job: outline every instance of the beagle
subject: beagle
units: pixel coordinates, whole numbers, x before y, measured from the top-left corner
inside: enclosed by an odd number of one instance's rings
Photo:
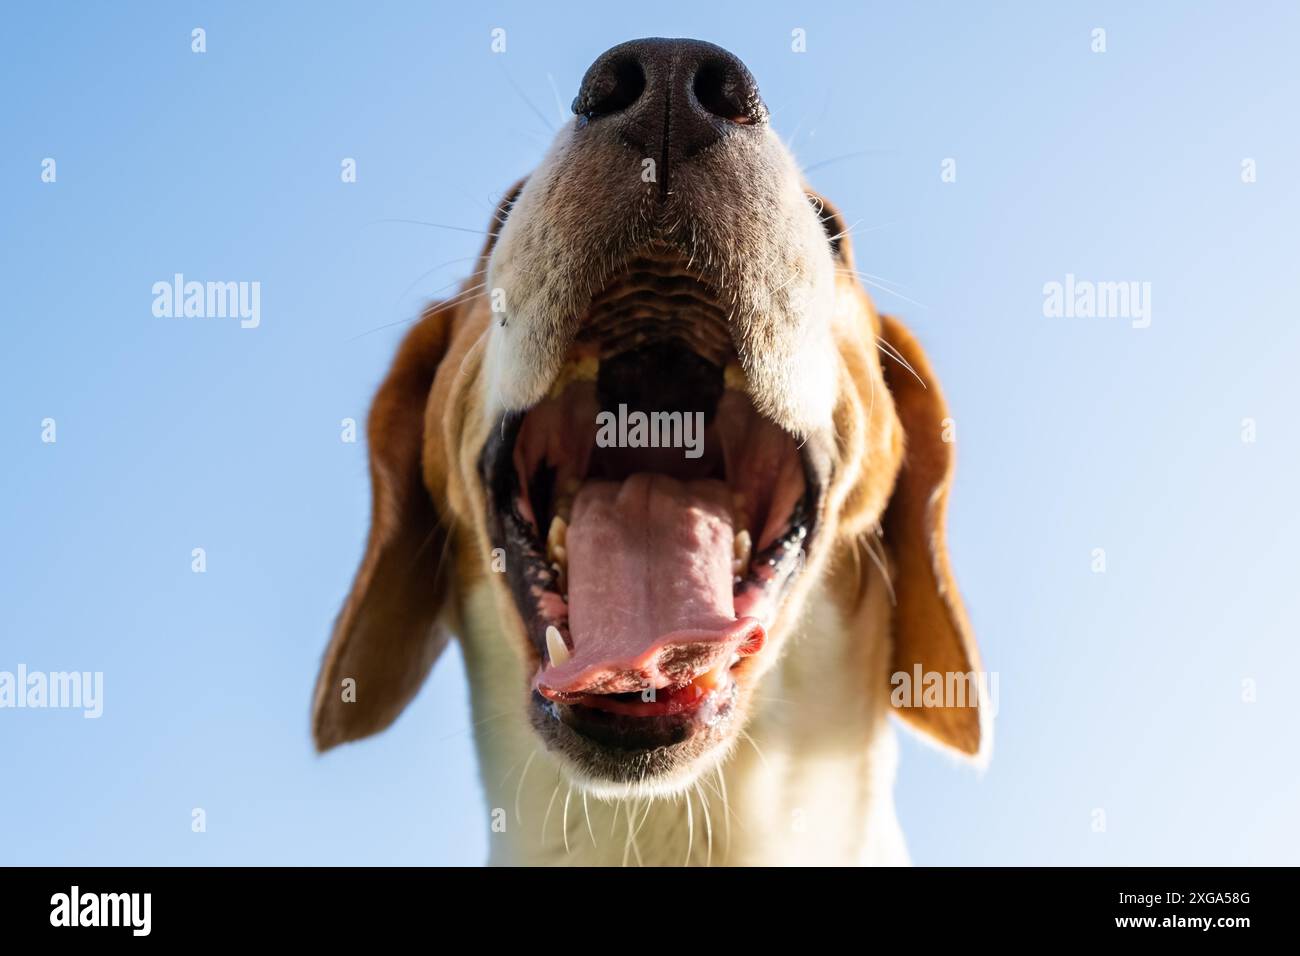
[[[989,753],[991,713],[981,700],[891,699],[891,674],[975,674],[979,657],[945,553],[944,516],[953,460],[943,397],[920,345],[898,321],[878,314],[856,278],[848,231],[834,206],[810,190],[775,132],[748,68],[726,50],[696,40],[642,39],[611,48],[587,70],[568,122],[537,169],[509,193],[462,294],[428,307],[402,343],[368,418],[373,519],[364,556],[324,656],[314,697],[313,734],[319,751],[381,731],[398,716],[454,633],[468,673],[492,864],[822,864],[907,862],[891,794],[896,758],[890,711],[938,745],[981,762]]]

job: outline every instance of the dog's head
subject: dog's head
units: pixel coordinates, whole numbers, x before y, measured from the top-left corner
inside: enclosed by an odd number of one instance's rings
[[[586,73],[568,123],[539,167],[503,200],[476,273],[458,298],[429,308],[403,345],[369,418],[374,510],[368,549],[328,650],[317,690],[313,730],[321,749],[377,731],[390,723],[419,686],[446,638],[448,599],[486,581],[495,593],[499,629],[523,665],[514,693],[521,717],[574,778],[596,792],[684,786],[719,760],[744,725],[755,686],[784,650],[811,587],[833,567],[879,561],[894,604],[890,634],[862,634],[862,640],[893,640],[893,669],[968,673],[979,663],[945,557],[943,519],[952,455],[939,388],[917,343],[897,322],[877,315],[855,276],[848,232],[835,208],[808,188],[771,126],[754,80],[736,56],[698,41],[651,39],[622,44],[601,56]],[[977,707],[904,709],[903,716],[955,750],[975,755],[985,742]],[[846,621],[861,593],[844,593]]]

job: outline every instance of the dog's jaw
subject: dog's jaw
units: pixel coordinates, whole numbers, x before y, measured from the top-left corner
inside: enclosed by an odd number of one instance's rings
[[[888,642],[859,640],[857,629],[868,622],[883,634],[889,615],[887,591],[873,566],[865,566],[867,592],[876,595],[847,617],[837,593],[853,589],[851,583],[834,581],[816,587],[795,625],[794,646],[779,660],[770,661],[743,736],[690,787],[626,791],[590,789],[540,743],[523,719],[522,701],[513,690],[526,673],[526,663],[512,653],[510,636],[501,631],[496,598],[485,580],[465,593],[460,615],[473,710],[474,735],[487,806],[506,813],[505,829],[493,827],[488,838],[490,865],[804,865],[907,864],[907,853],[891,799],[898,747],[887,717],[887,688]],[[843,673],[851,665],[853,680],[826,681],[827,673]]]

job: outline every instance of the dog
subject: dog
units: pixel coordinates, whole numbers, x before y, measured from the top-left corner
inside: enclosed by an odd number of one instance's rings
[[[895,694],[903,676],[978,674],[979,654],[949,565],[943,524],[954,459],[947,408],[923,349],[898,320],[877,313],[855,272],[849,232],[834,205],[811,190],[775,132],[750,70],[727,50],[701,41],[653,38],[624,43],[599,56],[584,76],[568,122],[536,170],[504,196],[473,274],[457,297],[429,306],[403,340],[367,420],[374,510],[366,551],[325,653],[314,697],[312,732],[319,751],[381,731],[403,710],[454,633],[467,667],[492,864],[828,864],[908,862],[891,795],[897,757],[890,712],[938,746],[979,764],[989,752],[992,719],[986,701]],[[673,443],[690,422],[703,431],[693,455]]]

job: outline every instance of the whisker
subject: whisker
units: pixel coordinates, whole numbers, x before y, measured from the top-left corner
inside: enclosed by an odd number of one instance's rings
[[[543,124],[549,133],[555,133],[555,128],[546,118],[542,112],[529,98],[519,85],[515,81],[503,64],[502,69],[502,73],[513,90],[524,102]]]
[[[644,811],[634,833],[638,836],[647,821],[654,803],[653,798],[646,797],[644,801]]]
[[[713,840],[713,832],[707,798],[697,780],[695,787],[700,796],[704,816],[707,839],[706,868],[711,867]]]
[[[530,754],[526,762],[517,785],[515,799],[515,817],[517,825],[522,825],[520,805],[522,790],[528,772],[534,759],[538,753],[534,749]]]
[[[557,773],[557,783],[550,798],[544,818],[541,830],[541,844],[545,845],[546,830],[553,807],[563,780],[561,776]]]
[[[893,221],[862,228],[857,228],[857,224],[848,231],[854,236],[859,236],[863,234],[897,226],[901,224],[899,221]],[[845,269],[841,271],[849,272],[854,270]]]
[[[927,305],[887,287],[871,280],[859,276],[864,283],[912,304],[924,309],[929,309]]]
[[[717,778],[719,787],[718,791],[723,804],[724,812],[724,837],[726,844],[728,856],[730,856],[731,840],[731,826],[732,812],[725,780],[725,776],[720,766],[715,768],[715,774]]]
[[[739,736],[746,740],[753,748],[763,763],[766,768],[770,768],[767,758],[752,736],[747,731],[742,728],[739,732]]]
[[[486,282],[468,288],[449,299],[438,302],[434,305],[435,310],[441,310],[458,305],[482,293],[486,286]],[[393,327],[405,325],[420,321],[428,312],[427,308],[417,316],[388,323],[351,337],[345,342],[352,342],[364,337]]]
[[[772,298],[787,285],[797,278],[802,278],[796,273],[792,273],[783,283],[769,292],[767,297],[769,306],[770,307]]]
[[[888,570],[882,555],[878,555],[871,543],[876,539],[872,536],[866,536],[864,544],[868,553],[885,582],[891,605],[897,605],[896,594]]]
[[[928,308],[928,306],[905,295],[899,290],[907,287],[899,283],[868,273],[856,270],[842,269],[836,269],[837,272],[854,276],[867,285],[881,290],[901,299],[912,303],[922,308]]]
[[[834,88],[832,87],[827,89],[823,102],[822,107],[816,118],[809,134],[809,137],[815,136],[817,125],[821,122],[829,108],[832,93]],[[790,138],[787,147],[793,153],[795,141],[803,127],[804,118],[801,118]]]
[[[845,229],[834,235],[828,237],[828,241],[833,241],[852,235],[857,226],[860,225],[862,220],[857,220]]]
[[[546,75],[554,97],[557,108],[558,119],[562,126],[567,120],[568,112],[563,103],[557,88],[553,74],[548,72]]]
[[[897,154],[898,150],[892,149],[874,148],[865,150],[856,151],[832,157],[802,168],[802,172],[806,175],[814,170],[846,160],[871,155],[884,155]]]
[[[425,278],[442,268],[460,262],[477,260],[478,256],[466,256],[446,261],[435,266],[421,274],[402,291],[394,302],[394,307],[400,304],[408,293]],[[482,274],[484,270],[480,269],[463,278],[456,278],[431,292],[423,294],[431,298],[446,289]]]
[[[876,382],[876,376],[872,375],[867,375],[870,388],[870,397],[867,417],[867,421],[873,421],[876,392],[875,388]]]
[[[595,837],[590,815],[588,804],[588,797],[587,792],[584,788],[582,795],[584,813],[586,820],[587,828],[592,840],[593,847],[597,846],[597,842]]]
[[[873,279],[882,283],[897,287],[899,289],[906,289],[907,287],[901,283],[887,278],[859,270],[854,270],[856,274],[862,277]]]
[[[627,867],[630,852],[634,837],[632,831],[632,819],[630,807],[630,801],[624,799],[623,808],[627,823],[627,833],[622,860],[622,866]]]
[[[693,848],[694,822],[692,804],[689,791],[683,791],[683,796],[686,802],[688,831],[688,841],[686,853],[682,866],[689,866]]]
[[[505,785],[508,779],[519,766],[525,758],[521,758],[512,764],[512,765],[502,777],[501,780],[501,786]],[[534,754],[536,751],[532,751]]]
[[[381,224],[407,224],[446,229],[447,230],[479,235],[492,235],[490,231],[427,221],[405,218],[383,218],[364,223],[365,226]]]
[[[496,714],[494,714],[472,723],[468,726],[436,738],[437,741],[445,741],[472,732],[475,728],[494,720],[498,720],[514,713],[514,711],[507,711]]]
[[[639,850],[639,844],[637,838],[649,815],[651,806],[651,800],[647,797],[645,812],[640,822],[636,827],[632,835],[632,851],[639,867],[643,867],[645,865]]]
[[[877,335],[877,344],[879,349],[885,354],[896,361],[912,374],[921,385],[928,390],[928,387],[921,377],[911,365],[898,351],[893,345],[881,337]]]
[[[572,795],[573,785],[570,783],[567,790],[563,808],[562,829],[563,827],[563,838],[566,856],[570,853],[568,834],[568,826],[567,824],[569,803]]]

